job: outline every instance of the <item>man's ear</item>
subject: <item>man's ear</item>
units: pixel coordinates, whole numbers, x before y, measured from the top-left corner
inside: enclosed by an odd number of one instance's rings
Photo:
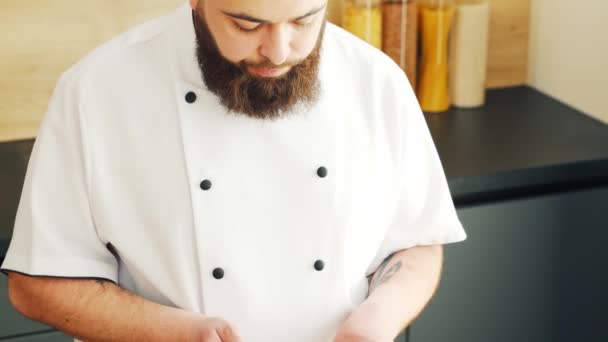
[[[199,0],[189,0],[191,6],[193,10],[195,10],[198,4]]]

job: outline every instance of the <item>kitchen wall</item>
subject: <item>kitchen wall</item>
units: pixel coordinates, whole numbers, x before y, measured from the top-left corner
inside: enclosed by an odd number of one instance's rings
[[[0,141],[20,139],[35,136],[57,78],[61,73],[80,59],[84,54],[103,42],[135,25],[166,12],[184,2],[186,0],[140,0],[118,1],[96,0],[64,0],[42,1],[0,0],[0,61],[0,97]],[[488,87],[524,84],[527,78],[529,5],[529,0],[490,0],[492,5],[492,16],[488,73]],[[330,21],[340,24],[344,0],[330,0]]]
[[[606,19],[608,14],[608,0],[598,0],[574,1],[570,0],[532,0],[529,57],[529,84],[543,92],[556,98],[608,124],[608,23]]]
[[[131,0],[125,1],[109,0],[62,0],[42,1],[0,0],[0,71],[0,137],[0,141],[28,138],[35,136],[57,79],[61,73],[75,63],[86,53],[103,42],[135,25],[167,12],[186,0]]]
[[[27,138],[35,136],[57,78],[66,69],[100,43],[131,27],[168,11],[186,0],[140,0],[118,1],[96,0],[64,0],[42,1],[0,0],[0,68],[0,135],[0,141]],[[607,96],[596,96],[602,89],[601,79],[607,70],[599,68],[601,62],[606,59],[607,44],[603,44],[603,54],[595,52],[606,37],[606,24],[602,25],[600,16],[608,13],[606,0],[587,0],[584,8],[579,2],[560,0],[534,0],[534,40],[528,45],[530,25],[530,0],[490,0],[492,11],[491,16],[487,87],[492,88],[524,84],[529,80],[535,86],[583,110],[608,121]],[[330,0],[330,20],[340,25],[344,0]],[[579,38],[581,34],[593,30],[593,34]],[[572,19],[574,25],[565,26]],[[533,65],[528,71],[528,62]],[[590,84],[583,88],[579,84]],[[591,16],[583,19],[583,14]],[[579,61],[577,65],[569,61]],[[580,61],[584,55],[584,63]]]
[[[0,141],[35,137],[57,79],[61,73],[75,63],[88,52],[103,42],[128,29],[149,19],[168,12],[187,0],[130,0],[126,1],[90,0],[62,0],[42,1],[0,0],[0,70],[0,137]],[[336,21],[341,17],[341,0],[330,0],[330,19]]]
[[[522,85],[527,82],[527,74],[530,16],[530,0],[488,0],[490,4],[490,16],[488,66],[486,87],[491,88],[498,88],[510,86]],[[330,21],[341,25],[341,14],[346,0],[330,0]],[[475,0],[456,0],[457,3],[471,2]]]

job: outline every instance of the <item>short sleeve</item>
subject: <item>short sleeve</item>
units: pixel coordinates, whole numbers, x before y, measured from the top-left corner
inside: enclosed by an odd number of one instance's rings
[[[89,201],[89,182],[86,141],[80,105],[79,91],[65,73],[57,83],[39,130],[31,154],[19,203],[12,237],[7,254],[1,268],[2,272],[13,271],[35,276],[44,276],[78,278],[102,278],[116,282],[118,266],[115,258],[98,236],[92,218]]]
[[[409,86],[403,86],[407,91],[396,111],[399,116],[400,127],[399,152],[400,159],[399,166],[399,198],[396,211],[391,224],[385,234],[384,239],[372,262],[367,268],[366,275],[374,273],[383,260],[395,252],[417,246],[437,245],[458,242],[466,240],[466,234],[458,218],[439,157],[422,112],[414,94]]]

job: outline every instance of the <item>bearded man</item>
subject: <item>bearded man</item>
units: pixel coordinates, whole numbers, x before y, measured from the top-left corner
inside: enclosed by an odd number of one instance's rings
[[[172,13],[126,32],[94,50],[60,77],[34,146],[19,206],[13,237],[1,271],[9,275],[9,297],[19,312],[83,341],[157,341],[336,342],[391,341],[420,314],[436,290],[442,267],[442,245],[465,240],[466,234],[458,219],[439,158],[416,99],[403,71],[384,54],[327,21],[327,0],[191,0]]]

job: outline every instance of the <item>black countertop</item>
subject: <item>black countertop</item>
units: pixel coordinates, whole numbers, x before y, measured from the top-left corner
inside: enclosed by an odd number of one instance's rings
[[[459,207],[492,201],[597,186],[608,186],[608,126],[529,87],[515,87],[488,91],[486,105],[477,109],[453,109],[444,113],[425,115],[426,119],[444,167],[455,204]],[[4,256],[10,237],[33,139],[0,143],[0,259]]]
[[[454,201],[457,206],[469,205],[477,203],[586,187],[608,185],[608,126],[531,88],[524,86],[487,91],[486,105],[477,109],[452,109],[445,113],[429,114],[425,116],[445,170]]]

